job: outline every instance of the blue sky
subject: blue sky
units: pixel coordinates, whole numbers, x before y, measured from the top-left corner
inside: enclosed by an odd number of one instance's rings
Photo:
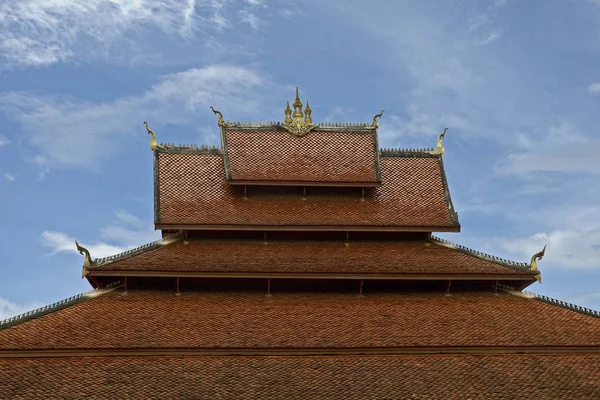
[[[302,100],[310,100],[314,121],[367,122],[383,107],[387,110],[380,122],[381,147],[434,147],[436,136],[448,125],[444,159],[452,197],[462,225],[462,233],[440,235],[458,243],[517,261],[526,261],[548,243],[546,256],[540,263],[544,283],[531,285],[530,290],[600,310],[600,303],[600,83],[600,0],[507,0],[383,1],[331,0],[324,1],[238,0],[4,0],[0,6],[0,251],[0,319],[90,289],[87,281],[80,279],[82,257],[74,251],[74,239],[87,246],[94,257],[106,256],[159,238],[153,230],[152,156],[142,121],[147,120],[161,142],[218,144],[218,129],[209,104],[222,111],[226,119],[251,121],[282,120],[285,100],[293,99],[295,85],[300,86]]]

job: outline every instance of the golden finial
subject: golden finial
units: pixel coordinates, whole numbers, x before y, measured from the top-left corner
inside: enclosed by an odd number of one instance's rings
[[[309,105],[308,101],[307,100],[305,111],[305,122],[308,124],[312,124],[312,116],[311,118],[312,111]]]
[[[438,135],[436,148],[428,153],[436,155],[443,155],[444,153],[444,149],[442,141],[442,139],[445,135],[448,129],[449,128],[445,128],[443,132],[439,135]]]
[[[79,245],[77,241],[75,241],[77,250],[81,255],[85,255],[83,266],[84,268],[87,267],[93,266],[95,263],[91,258],[89,251],[85,248]]]
[[[285,121],[284,119],[285,124],[288,124],[292,122],[292,118],[291,117],[292,111],[289,104],[289,101],[287,101],[287,103],[285,111]]]
[[[154,131],[153,132],[150,128],[149,130],[148,124],[145,120],[143,124],[145,125],[145,126],[149,135],[151,135],[150,146],[151,150],[154,151],[159,148],[163,148],[163,146],[160,146],[157,141],[156,138]]]
[[[299,96],[298,87],[296,87],[296,96],[295,100],[293,104],[294,110],[293,114],[294,120],[301,120],[303,116],[302,108],[303,106],[302,102],[300,100]]]
[[[546,244],[543,249],[539,252],[533,255],[531,259],[530,266],[531,271],[535,272],[538,271],[537,261],[541,260],[545,254]],[[536,278],[541,284],[541,273],[538,272],[538,274],[536,274]]]
[[[285,123],[283,124],[283,128],[297,136],[301,137],[307,134],[317,126],[313,125],[311,115],[312,111],[308,105],[307,101],[306,119],[303,120],[303,114],[302,110],[303,106],[302,102],[300,101],[298,87],[296,87],[296,97],[293,103],[294,110],[292,115],[293,119],[290,116],[291,111],[289,107],[289,100],[285,111],[286,115]]]
[[[373,118],[372,124],[371,128],[377,129],[379,127],[378,123],[378,119],[381,117],[384,112],[384,110],[383,110],[378,114],[376,114]]]
[[[226,124],[222,114],[220,111],[214,109],[213,106],[210,106],[210,108],[216,116],[217,114],[218,116],[218,126],[226,126]]]

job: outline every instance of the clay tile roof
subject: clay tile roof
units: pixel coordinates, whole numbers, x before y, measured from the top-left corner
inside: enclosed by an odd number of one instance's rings
[[[600,354],[547,354],[475,355],[437,354],[433,355],[386,355],[262,357],[258,356],[218,357],[203,356],[91,357],[20,359],[0,359],[0,390],[5,398],[75,398],[98,399],[114,398],[243,399],[343,399],[347,400],[384,399],[578,399],[597,399],[600,392]]]
[[[179,297],[172,291],[132,290],[125,294],[118,289],[53,312],[0,330],[0,350],[35,349],[191,348],[214,349],[300,349],[405,348],[451,346],[517,347],[524,346],[600,346],[600,318],[526,297],[506,293],[458,292],[448,296],[438,292],[369,293],[367,284],[364,299],[353,293],[278,293],[276,284],[269,298],[264,292],[245,292],[183,291]]]
[[[243,187],[231,185],[226,180],[222,155],[185,151],[155,151],[155,222],[157,229],[185,229],[190,227],[197,229],[264,227],[285,229],[294,228],[339,230],[358,229],[380,229],[434,231],[459,231],[460,227],[450,199],[441,157],[422,153],[401,153],[380,159],[382,183],[378,188],[364,188],[364,199],[361,188],[308,188],[304,198],[302,188],[292,187],[271,189],[263,187],[249,186],[245,192]]]
[[[266,128],[222,128],[223,155],[226,175],[230,183],[255,184],[259,183],[280,184],[301,184],[308,185],[321,184],[334,185],[377,186],[380,178],[376,129],[354,129],[350,127],[334,130],[316,130],[303,137],[298,137],[277,125]]]
[[[350,241],[346,246],[343,241],[291,240],[219,239],[202,239],[190,240],[188,244],[171,239],[165,240],[118,255],[98,260],[96,266],[87,268],[92,273],[96,271],[224,272],[269,273],[363,274],[465,274],[522,275],[531,279],[534,274],[524,263],[515,263],[454,245],[450,246],[437,240],[426,242],[418,240]]]

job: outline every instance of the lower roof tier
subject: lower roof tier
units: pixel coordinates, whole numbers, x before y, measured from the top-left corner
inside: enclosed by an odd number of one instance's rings
[[[448,296],[441,292],[365,292],[365,297],[359,297],[356,292],[274,292],[268,297],[264,291],[236,291],[184,290],[177,296],[174,290],[128,290],[120,288],[105,290],[43,315],[30,314],[24,319],[0,328],[0,357],[5,350],[66,349],[263,349],[358,349],[448,347],[482,346],[486,348],[534,346],[554,348],[566,346],[600,346],[600,318],[544,302],[521,294],[484,292],[456,292]]]
[[[436,156],[426,153],[410,152],[381,157],[380,162],[382,185],[376,188],[304,187],[240,186],[230,185],[225,176],[223,155],[187,149],[182,150],[172,149],[155,151],[155,225],[157,229],[271,229],[349,230],[440,231],[460,231],[460,226],[450,198],[441,156]]]
[[[523,281],[526,285],[535,281],[537,272],[531,270],[527,264],[511,262],[458,247],[447,242],[430,238],[405,240],[353,240],[345,242],[341,234],[339,240],[227,239],[196,238],[185,241],[182,235],[175,235],[141,248],[108,258],[96,260],[92,266],[86,267],[85,273],[91,276],[106,276],[113,272],[118,276],[123,276],[130,272],[142,276],[158,276],[157,273],[177,275],[183,272],[206,277],[218,274],[234,277],[243,274],[257,277],[267,275],[283,277],[317,277],[327,275],[339,277],[361,275],[366,279],[377,274],[381,279],[416,278],[447,279],[513,279]]]
[[[87,398],[92,399],[120,398],[237,399],[380,399],[387,398],[435,399],[597,399],[600,392],[600,354],[570,354],[550,355],[528,354],[492,355],[454,355],[377,355],[331,356],[225,357],[191,356],[179,357],[165,356],[37,358],[0,359],[0,390],[6,398],[47,399]]]

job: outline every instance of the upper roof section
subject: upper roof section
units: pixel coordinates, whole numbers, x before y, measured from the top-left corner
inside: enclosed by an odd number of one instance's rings
[[[378,186],[381,180],[377,139],[378,119],[384,111],[374,117],[372,124],[313,124],[310,107],[307,101],[305,111],[296,87],[296,98],[293,104],[294,109],[293,114],[288,101],[285,111],[285,123],[245,123],[224,121],[221,113],[213,108],[213,112],[219,116],[218,123],[221,128],[223,155],[226,177],[230,184],[257,185],[332,186],[357,186],[361,187]]]
[[[441,156],[421,151],[380,152],[381,186],[368,188],[352,187],[345,188],[317,187],[306,188],[298,187],[242,186],[229,184],[225,177],[223,157],[219,149],[205,149],[173,147],[155,150],[155,229],[212,230],[217,229],[244,230],[414,231],[428,232],[443,231],[460,231],[460,226],[450,198]]]

